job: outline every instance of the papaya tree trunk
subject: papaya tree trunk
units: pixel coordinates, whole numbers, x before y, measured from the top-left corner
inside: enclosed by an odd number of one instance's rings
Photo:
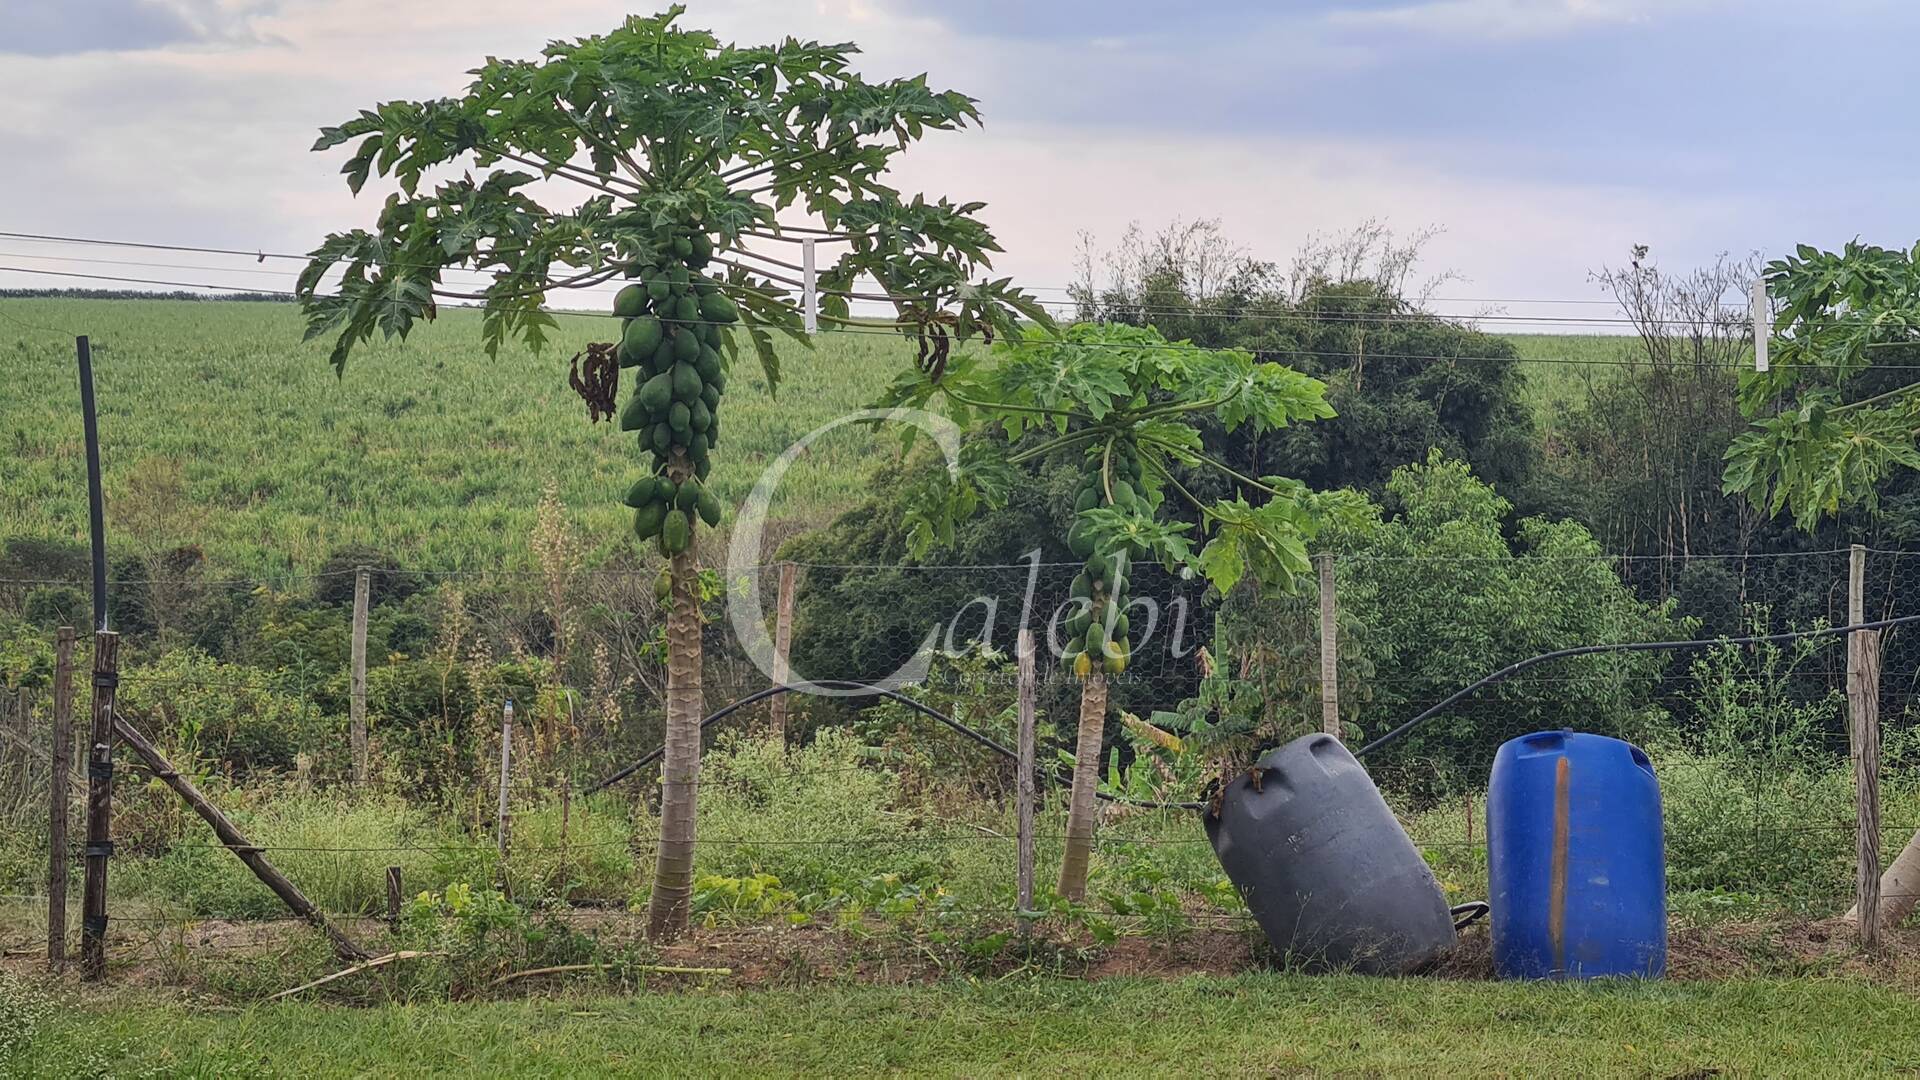
[[[1076,762],[1072,782],[1064,853],[1057,888],[1059,896],[1076,902],[1084,899],[1098,811],[1097,791],[1108,694],[1105,676],[1097,671],[1086,678],[1082,690],[1076,752]]]
[[[648,913],[649,940],[668,942],[687,930],[693,882],[698,774],[701,751],[700,725],[703,715],[701,631],[697,597],[697,567],[690,550],[670,557],[671,596],[667,625],[667,687],[659,845]]]

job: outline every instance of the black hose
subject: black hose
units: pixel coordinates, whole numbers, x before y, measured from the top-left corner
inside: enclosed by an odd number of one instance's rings
[[[1820,629],[1743,637],[1654,642],[1622,643],[1574,647],[1536,655],[1507,666],[1459,690],[1354,752],[1358,759],[1400,740],[1414,729],[1474,691],[1503,680],[1528,668],[1550,660],[1586,655],[1619,652],[1675,650],[1723,645],[1740,645],[1783,642],[1809,637],[1875,630],[1920,621],[1920,614]]]
[[[1490,913],[1490,905],[1484,901],[1474,901],[1450,907],[1450,915],[1454,917],[1454,928],[1457,933]]]

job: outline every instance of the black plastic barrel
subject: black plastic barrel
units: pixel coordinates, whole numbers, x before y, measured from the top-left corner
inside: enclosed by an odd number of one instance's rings
[[[1362,766],[1335,737],[1319,733],[1297,739],[1264,755],[1252,770],[1237,777],[1223,790],[1218,814],[1205,814],[1205,826],[1217,857],[1275,950],[1290,962],[1313,968],[1396,975],[1417,969],[1445,953],[1456,939],[1452,916],[1439,884]]]

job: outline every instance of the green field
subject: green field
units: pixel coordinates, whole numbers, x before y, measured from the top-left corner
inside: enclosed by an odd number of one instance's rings
[[[326,343],[301,344],[299,315],[292,306],[257,303],[0,299],[0,356],[4,356],[8,390],[0,402],[0,536],[85,540],[85,473],[71,337],[84,332],[94,343],[106,482],[110,504],[145,462],[175,460],[184,468],[186,528],[150,543],[197,543],[216,566],[245,575],[312,569],[342,545],[372,545],[413,566],[446,570],[524,566],[538,495],[551,482],[586,536],[608,548],[619,545],[626,513],[617,500],[642,461],[631,440],[609,424],[591,425],[568,381],[568,359],[608,327],[605,319],[563,315],[556,346],[538,355],[513,347],[491,360],[480,350],[477,313],[452,309],[402,343],[383,343],[357,353],[343,379],[325,363]],[[743,498],[771,458],[817,426],[868,403],[911,359],[907,343],[879,335],[827,334],[813,350],[782,341],[784,378],[776,401],[750,359],[738,366],[713,477],[719,495],[732,504]],[[852,426],[823,437],[791,471],[773,513],[802,523],[820,523],[858,501],[872,469],[898,442]],[[1523,357],[1616,359],[1629,339],[1574,336],[1515,336]],[[1610,366],[1527,364],[1537,407],[1582,394],[1582,380],[1607,378]]]
[[[1920,1068],[1920,1000],[1907,993],[1844,980],[1567,986],[1263,975],[1172,980],[1111,979],[1088,983],[1029,977],[983,984],[955,981],[908,987],[817,986],[808,988],[344,1009],[297,1004],[232,1011],[197,1010],[153,995],[129,994],[108,1003],[45,1008],[36,1022],[0,1012],[0,1062],[44,1077],[114,1074],[253,1076],[478,1075],[513,1076],[690,1075],[1097,1075],[1229,1077],[1309,1074],[1567,1076],[1860,1075]]]
[[[312,568],[342,544],[374,545],[412,565],[445,569],[510,566],[527,560],[526,539],[542,487],[551,481],[588,536],[615,543],[627,515],[618,498],[642,466],[632,438],[608,423],[592,426],[568,379],[570,357],[611,325],[607,319],[563,316],[556,345],[537,356],[515,347],[490,360],[481,349],[477,312],[453,309],[407,339],[360,350],[342,379],[327,365],[325,342],[302,344],[300,315],[288,304],[58,300],[0,300],[0,351],[8,377],[0,413],[0,538],[20,536],[84,539],[87,519],[82,434],[71,336],[86,333],[93,341],[106,487],[110,502],[144,458],[173,458],[183,463],[194,529],[165,543],[198,543],[214,563],[246,574]],[[910,361],[908,344],[880,335],[824,335],[816,352],[782,341],[784,376],[776,401],[750,357],[738,363],[713,479],[721,498],[738,503],[770,459],[816,427],[866,403]],[[899,445],[852,426],[826,435],[789,474],[773,512],[803,521],[821,521],[856,500],[880,450]]]

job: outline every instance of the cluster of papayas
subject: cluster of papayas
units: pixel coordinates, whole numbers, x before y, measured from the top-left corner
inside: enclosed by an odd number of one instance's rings
[[[1145,553],[1131,546],[1104,549],[1097,545],[1083,517],[1068,530],[1068,546],[1075,556],[1087,560],[1084,568],[1072,581],[1071,597],[1085,601],[1065,622],[1067,644],[1061,660],[1069,672],[1085,678],[1097,670],[1110,674],[1124,674],[1130,659],[1129,619],[1126,614],[1130,566]],[[1104,453],[1089,460],[1073,496],[1076,516],[1101,506],[1145,510],[1144,471],[1138,459],[1129,454],[1115,452],[1110,463]]]
[[[688,549],[695,518],[713,527],[720,520],[721,505],[702,483],[710,473],[710,452],[718,443],[720,406],[727,382],[728,327],[739,319],[738,311],[717,282],[700,273],[712,257],[714,243],[706,233],[691,227],[662,230],[657,255],[628,269],[629,283],[615,296],[614,313],[622,318],[617,357],[622,368],[637,369],[636,389],[620,413],[621,430],[636,432],[641,449],[653,456],[654,470],[631,487],[625,501],[636,510],[635,530],[640,539],[658,538],[661,552],[671,555]],[[686,477],[677,482],[665,474],[676,459],[685,462]]]

